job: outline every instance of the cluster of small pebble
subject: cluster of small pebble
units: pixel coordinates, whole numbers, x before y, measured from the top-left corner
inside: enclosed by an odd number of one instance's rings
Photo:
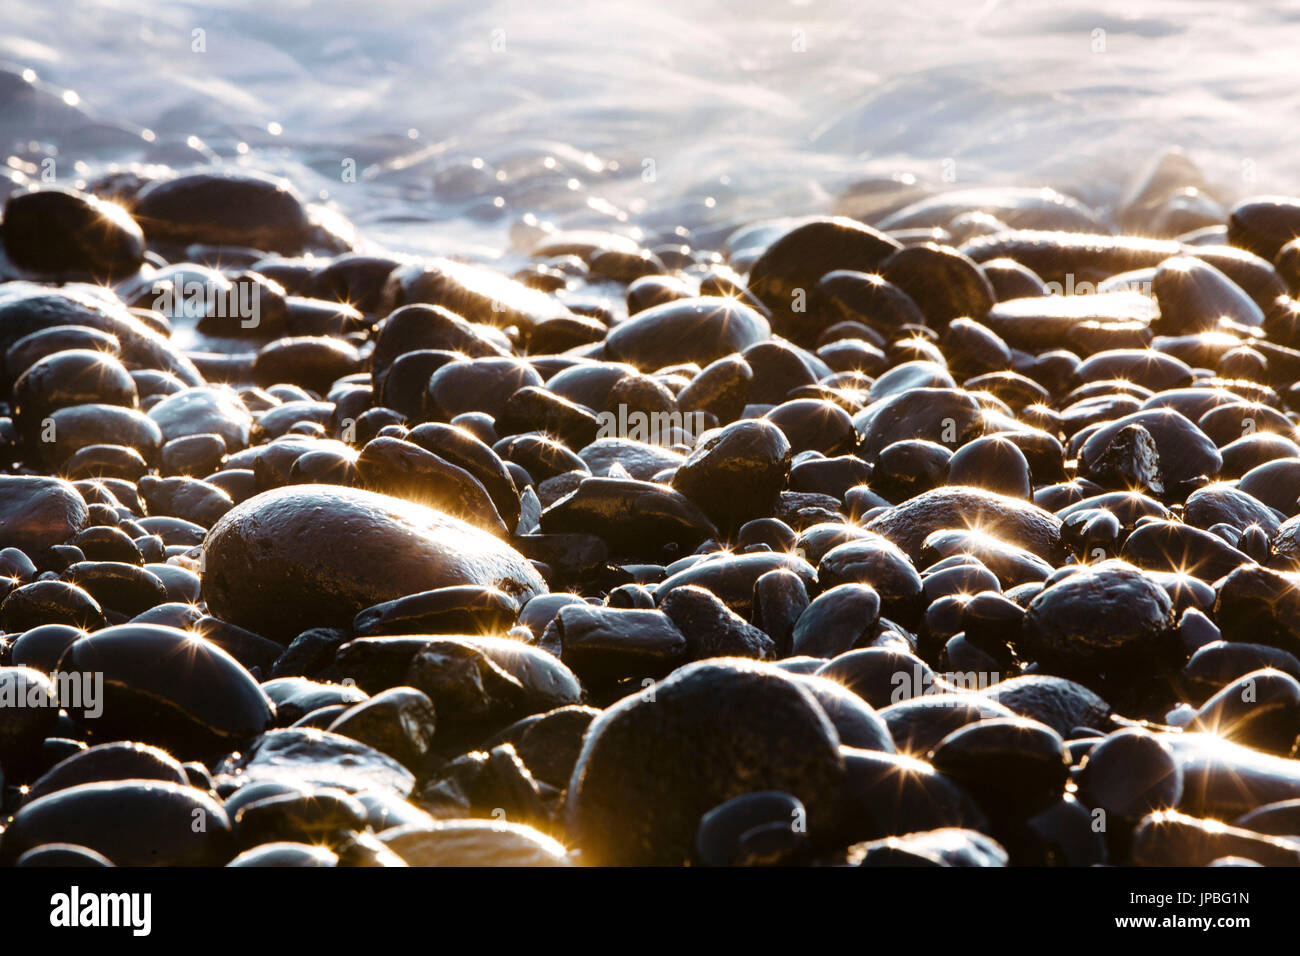
[[[1208,221],[1180,183],[1156,176],[1125,210],[1124,228],[1051,189],[945,192],[868,218],[820,217],[747,225],[714,251],[607,232],[533,230],[523,270],[362,252],[281,182],[246,171],[117,170],[76,190],[48,188],[9,195],[0,227],[0,864],[330,866],[647,864],[1030,865],[1300,863],[1300,356],[1300,199],[1255,197]]]

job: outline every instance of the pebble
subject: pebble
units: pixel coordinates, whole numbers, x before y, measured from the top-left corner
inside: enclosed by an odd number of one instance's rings
[[[735,299],[704,296],[666,302],[643,310],[611,329],[604,346],[605,356],[613,361],[627,362],[646,372],[691,360],[704,365],[746,349],[769,338],[771,331],[767,319],[756,310]]]
[[[131,216],[59,189],[12,195],[4,245],[16,279],[0,284],[0,615],[2,675],[38,694],[72,666],[105,674],[104,716],[77,707],[13,709],[0,743],[14,823],[0,841],[5,861],[135,864],[147,853],[219,865],[395,865],[435,863],[623,863],[1005,865],[1292,862],[1287,803],[1300,799],[1300,628],[1296,624],[1300,472],[1291,383],[1300,375],[1293,199],[1250,197],[1229,213],[1187,185],[1201,179],[1177,163],[1142,180],[1116,208],[1095,211],[1051,191],[963,190],[900,206],[860,189],[840,206],[864,217],[781,219],[739,228],[716,254],[703,234],[515,229],[529,264],[508,278],[488,264],[359,252],[280,180],[213,168],[105,184]],[[198,277],[258,303],[257,327],[159,305],[156,291]],[[228,798],[220,838],[199,849],[154,824],[214,793]],[[455,162],[435,178],[442,193],[492,178]],[[106,218],[101,236],[73,224]]]
[[[5,256],[18,268],[42,281],[110,281],[125,278],[139,270],[144,260],[144,237],[139,225],[121,207],[72,190],[42,189],[37,191],[11,193],[5,204],[3,242]]]
[[[682,863],[692,857],[700,818],[724,801],[758,790],[779,790],[797,797],[808,810],[808,831],[815,835],[835,818],[834,796],[844,784],[845,770],[835,730],[815,700],[791,678],[764,664],[702,661],[678,669],[669,679],[628,697],[600,714],[588,731],[568,789],[565,816],[585,863],[654,864]],[[757,752],[769,755],[761,764],[752,763],[748,755]],[[734,763],[734,773],[717,772]]]
[[[209,757],[244,745],[270,726],[273,719],[272,704],[248,672],[222,649],[187,631],[151,624],[127,624],[98,630],[71,645],[60,660],[59,668],[74,673],[103,673],[102,713],[94,714],[94,702],[84,700],[82,710],[68,709],[90,738],[139,740],[187,757]],[[166,666],[171,657],[183,654],[188,662],[183,675]]]
[[[262,493],[227,512],[210,530],[204,543],[203,597],[218,617],[285,643],[310,626],[347,625],[364,608],[436,587],[471,585],[495,587],[519,601],[546,591],[541,578],[525,559],[500,539],[433,509],[365,490],[318,486],[293,486]],[[328,512],[331,522],[322,525],[320,517]]]

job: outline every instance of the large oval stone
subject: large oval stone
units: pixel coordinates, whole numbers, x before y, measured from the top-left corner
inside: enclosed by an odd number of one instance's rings
[[[295,485],[262,493],[233,508],[214,525],[205,541],[202,594],[214,616],[285,643],[311,626],[347,627],[360,610],[403,596],[442,587],[473,585],[496,587],[522,602],[547,590],[541,577],[521,554],[488,533],[431,508],[369,491],[325,485]]]
[[[68,540],[85,526],[88,519],[88,509],[80,494],[70,482],[54,477],[0,475],[0,548],[17,548],[28,553],[36,553]]]
[[[988,534],[1031,552],[1054,564],[1061,556],[1060,520],[1043,509],[1019,499],[968,486],[950,486],[928,491],[888,510],[867,524],[866,530],[879,533],[901,547],[914,562],[920,560],[923,543],[932,531],[951,528],[974,530]]]
[[[669,302],[645,310],[614,327],[606,339],[605,352],[611,359],[628,362],[647,371],[680,363],[694,362],[702,367],[726,355],[741,352],[752,345],[769,338],[770,330],[767,320],[755,310],[736,300],[717,297],[700,297]]]
[[[266,730],[273,720],[271,702],[246,669],[218,646],[190,632],[162,625],[129,623],[99,630],[73,643],[60,659],[59,669],[80,678],[84,687],[87,674],[93,677],[92,693],[83,692],[81,706],[65,701],[69,713],[90,737],[99,740],[138,740],[157,745],[185,758],[209,757],[239,747]]]
[[[690,858],[700,817],[717,805],[748,792],[779,789],[800,798],[808,809],[808,833],[815,835],[834,824],[845,771],[836,731],[814,698],[792,678],[771,666],[728,658],[687,665],[648,692],[637,692],[608,709],[590,725],[570,783],[567,808],[569,831],[580,845],[586,863],[658,865],[680,864]]]

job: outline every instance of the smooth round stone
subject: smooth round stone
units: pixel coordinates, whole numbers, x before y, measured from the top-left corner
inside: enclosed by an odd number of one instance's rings
[[[880,613],[881,599],[874,589],[864,584],[850,583],[830,588],[809,604],[796,621],[792,635],[792,650],[794,654],[825,658],[832,658],[844,652],[870,642],[874,635]]]
[[[983,419],[979,403],[968,393],[956,389],[920,387],[908,390],[876,401],[854,416],[853,422],[861,438],[859,455],[869,461],[875,460],[885,448],[896,441],[922,439],[957,448],[983,432]]]
[[[763,417],[782,430],[789,440],[794,454],[811,450],[830,456],[852,451],[857,443],[857,435],[851,418],[844,409],[829,401],[805,398],[782,403]]]
[[[883,218],[879,227],[887,230],[944,227],[962,215],[979,214],[991,216],[998,222],[1014,229],[1059,230],[1073,232],[1097,230],[1102,224],[1097,213],[1079,200],[1050,188],[992,187],[944,191],[915,201]]]
[[[1264,805],[1243,815],[1234,821],[1234,825],[1257,833],[1293,837],[1300,835],[1300,799],[1280,801]]]
[[[1242,676],[1263,668],[1273,668],[1300,680],[1300,659],[1282,649],[1261,644],[1232,642],[1220,640],[1217,628],[1206,635],[1210,639],[1196,648],[1183,671],[1184,680],[1207,695],[1212,695]]]
[[[921,560],[922,546],[928,536],[936,530],[955,528],[974,528],[1031,552],[1046,561],[1055,562],[1061,557],[1061,535],[1059,518],[1028,502],[980,489],[960,486],[949,486],[928,491],[890,509],[867,523],[866,530],[877,533],[893,541],[915,562]]]
[[[981,691],[983,695],[1008,708],[1018,715],[1032,719],[1051,727],[1064,738],[1071,736],[1076,728],[1106,726],[1111,709],[1108,703],[1091,690],[1078,683],[1059,677],[1041,674],[1028,674],[997,682]]]
[[[975,439],[959,448],[949,461],[948,480],[951,484],[985,488],[990,491],[1014,497],[1030,499],[1032,492],[1029,464],[1023,452],[1008,438],[1000,436],[989,436]]]
[[[513,358],[488,357],[449,363],[438,369],[429,380],[428,395],[433,404],[446,420],[465,412],[482,411],[494,416],[499,415],[510,396],[520,388],[544,385],[540,375],[526,362]]]
[[[100,630],[74,643],[62,656],[59,667],[64,671],[103,674],[103,700],[99,704],[101,715],[87,708],[69,711],[87,734],[104,739],[127,739],[151,743],[185,756],[202,757],[239,747],[272,725],[272,704],[248,672],[224,650],[192,633],[161,625],[127,624]],[[174,661],[185,660],[186,666],[178,670]]]
[[[337,789],[319,788],[304,794],[290,793],[267,797],[245,805],[234,816],[236,842],[242,846],[255,846],[277,839],[294,839],[335,843],[344,833],[365,830],[367,817],[366,808],[351,795]]]
[[[310,713],[322,708],[339,705],[347,707],[366,701],[369,697],[363,690],[350,684],[337,684],[318,682],[302,678],[276,678],[261,685],[263,691],[275,705],[277,720],[282,724],[296,721]]]
[[[59,712],[58,687],[43,673],[26,666],[0,667],[0,761],[12,776],[19,769],[25,770],[32,765],[43,740],[55,732]]]
[[[467,472],[479,482],[487,492],[501,517],[509,527],[515,527],[519,518],[519,491],[505,464],[492,448],[463,427],[426,421],[406,434],[406,439]]]
[[[1205,582],[1212,582],[1251,562],[1247,556],[1213,533],[1176,522],[1153,520],[1141,525],[1128,536],[1121,550],[1121,557],[1137,566],[1155,571],[1174,572],[1191,574]]]
[[[1277,647],[1294,654],[1300,653],[1300,580],[1294,573],[1277,571],[1248,564],[1233,571],[1218,583],[1214,617],[1226,640],[1237,642],[1253,642]]]
[[[528,562],[504,542],[459,520],[423,506],[358,489],[310,485],[278,489],[258,495],[229,511],[211,530],[204,545],[203,596],[215,616],[284,643],[311,626],[346,626],[364,608],[434,588],[464,585],[493,586],[519,601],[547,591],[544,582]]]
[[[1172,602],[1164,589],[1137,569],[1122,562],[1110,561],[1084,568],[1045,588],[1028,604],[1023,635],[1026,651],[1044,667],[1069,672],[1092,673],[1120,669],[1126,664],[1145,661],[1158,663],[1169,659],[1176,640]]]
[[[1294,841],[1268,836],[1225,824],[1218,819],[1194,817],[1177,811],[1158,811],[1143,818],[1135,829],[1130,857],[1133,864],[1140,866],[1172,866],[1193,867],[1208,866],[1225,858],[1238,857],[1254,861],[1260,865],[1295,866],[1300,859],[1300,849]]]
[[[807,831],[797,826],[799,818],[806,815],[806,810],[800,801],[788,794],[777,791],[762,791],[733,798],[710,811],[701,818],[696,838],[696,860],[704,866],[746,866],[775,865],[796,859],[807,844]]]
[[[28,849],[48,843],[71,843],[94,850],[118,866],[212,866],[224,864],[233,852],[230,821],[223,807],[209,795],[194,788],[155,780],[124,780],[84,784],[64,789],[25,804],[16,814],[0,842],[0,862],[11,864]]]
[[[569,830],[581,848],[585,863],[676,864],[691,859],[698,822],[705,813],[727,800],[755,790],[782,790],[802,800],[808,810],[808,831],[815,836],[834,821],[836,796],[844,782],[844,764],[835,730],[814,698],[792,678],[769,666],[754,663],[704,661],[684,667],[646,693],[633,694],[604,712],[590,727],[568,788],[566,812]]]
[[[1263,465],[1276,461],[1300,458],[1300,445],[1285,436],[1260,432],[1243,436],[1219,448],[1224,462],[1221,474],[1227,478],[1238,478]],[[1289,515],[1294,508],[1294,503],[1284,510],[1277,509]]]
[[[467,819],[442,821],[429,825],[408,825],[385,831],[381,836],[382,842],[409,865],[422,867],[461,866],[551,867],[568,865],[566,848],[554,839],[529,826],[498,820]]]
[[[824,308],[832,312],[843,322],[856,322],[888,334],[906,325],[923,325],[926,319],[918,306],[904,291],[876,273],[847,270],[834,270],[824,275],[817,283],[816,293]]]
[[[25,631],[45,624],[63,624],[83,629],[92,629],[104,626],[105,620],[102,607],[88,592],[68,582],[46,579],[13,589],[0,605],[0,627],[9,632]]]
[[[123,208],[90,195],[62,189],[42,189],[37,191],[12,193],[5,204],[3,240],[5,256],[18,268],[38,278],[71,281],[103,281],[124,278],[136,272],[144,262],[144,237],[139,226]]]
[[[1283,246],[1300,235],[1300,202],[1290,198],[1278,196],[1261,196],[1242,201],[1232,208],[1228,221],[1228,242],[1233,246],[1247,250],[1271,262]]]
[[[931,243],[908,247],[893,253],[881,265],[880,273],[883,278],[897,286],[917,304],[933,327],[942,328],[959,317],[980,318],[994,305],[995,297],[991,283],[974,262],[954,248]]]
[[[332,867],[339,865],[338,856],[327,847],[289,841],[277,841],[260,845],[241,853],[225,866],[232,867]]]
[[[790,673],[792,677],[811,694],[831,721],[843,746],[894,754],[895,747],[887,726],[878,713],[859,696],[824,677],[813,674]]]
[[[901,248],[899,243],[875,229],[850,219],[836,217],[815,219],[798,225],[771,243],[753,264],[748,279],[749,290],[773,313],[773,328],[779,334],[799,344],[811,344],[823,328],[835,320],[833,311],[814,309],[808,301],[819,281],[835,269],[874,274],[887,257]]]
[[[1264,668],[1238,677],[1205,702],[1196,713],[1192,729],[1220,736],[1257,749],[1289,758],[1300,735],[1300,683],[1292,676],[1270,668]]]
[[[1158,313],[1155,303],[1148,297],[1136,292],[1121,291],[1082,295],[1041,295],[1000,301],[992,307],[981,321],[1010,346],[1036,353],[1062,347],[1077,346],[1073,339],[1089,327],[1103,334],[1123,335],[1126,339],[1139,329],[1149,337],[1148,324]]]
[[[706,296],[678,300],[650,307],[614,326],[604,341],[605,356],[614,361],[627,362],[646,372],[687,361],[703,366],[733,353],[739,353],[770,337],[771,330],[765,317],[739,300]]]
[[[869,489],[871,496],[860,501],[863,489],[855,488],[846,494],[845,504],[851,508],[850,514],[858,515],[877,507],[889,507],[891,501],[902,501],[946,483],[952,453],[948,448],[931,441],[917,439],[895,441],[883,449],[874,465]]]
[[[227,447],[223,438],[216,434],[194,434],[166,441],[160,452],[160,470],[165,475],[203,476],[219,470],[221,461],[226,455]]]
[[[824,664],[814,673],[833,681],[851,691],[876,708],[882,708],[923,694],[937,688],[935,674],[924,661],[912,654],[894,647],[869,647],[847,651]]]
[[[824,555],[818,565],[818,579],[822,586],[832,588],[849,582],[869,586],[879,595],[884,615],[905,623],[914,622],[922,612],[923,583],[914,565],[900,549],[887,539],[874,536],[846,542],[833,548]]]
[[[1070,764],[1063,740],[1049,726],[1021,717],[977,721],[962,727],[947,736],[936,745],[929,759],[934,768],[962,785],[991,817],[1020,817],[1039,812],[1061,797],[1068,777]]]
[[[675,489],[658,483],[616,478],[589,477],[581,479],[576,489],[542,511],[539,527],[544,534],[589,534],[598,536],[614,551],[627,556],[657,557],[659,548],[669,545],[692,548],[706,540],[719,538],[716,527],[695,503]]]
[[[112,742],[91,747],[69,757],[57,764],[33,783],[24,800],[29,803],[60,790],[88,783],[133,779],[140,780],[159,780],[183,786],[189,782],[182,765],[161,749],[141,743],[127,742]]]
[[[62,653],[74,641],[85,635],[79,628],[63,624],[47,624],[38,626],[18,634],[11,644],[9,662],[17,666],[28,667],[47,673],[54,670]]]
[[[1062,232],[1034,229],[1014,229],[972,239],[961,247],[961,251],[979,263],[999,258],[1010,258],[1028,267],[1048,284],[1076,288],[1083,283],[1097,283],[1120,273],[1154,266],[1180,252],[1179,243],[1132,236],[1117,236],[1083,232]]]
[[[457,586],[423,592],[373,606],[358,613],[351,625],[357,637],[387,634],[490,633],[507,630],[519,616],[519,605],[513,598],[494,588],[478,586]]]
[[[1045,580],[1052,574],[1052,566],[1034,553],[982,532],[960,529],[944,529],[933,532],[924,539],[921,549],[920,564],[927,567],[940,560],[965,556],[976,560],[994,574],[1003,587],[1011,588],[1026,583]]]
[[[155,180],[140,191],[134,207],[135,217],[149,239],[184,244],[199,242],[221,245],[240,246],[286,254],[297,254],[307,242],[310,225],[300,200],[287,182],[247,171],[212,169],[170,179]]]
[[[88,520],[88,511],[85,501],[72,484],[60,479],[35,476],[0,475],[0,548],[14,548],[34,554],[70,539],[85,527]]]
[[[1282,523],[1284,516],[1248,494],[1226,483],[1215,483],[1199,489],[1188,496],[1184,506],[1184,521],[1198,528],[1208,529],[1219,523],[1227,524],[1243,532],[1252,525],[1257,525],[1270,537],[1274,536]]]
[[[354,462],[358,482],[369,490],[424,505],[465,521],[497,536],[505,536],[507,528],[482,484],[470,473],[409,441],[388,437],[378,437],[367,443]]]
[[[957,386],[952,374],[941,362],[922,359],[900,362],[881,374],[872,382],[868,392],[869,398],[873,401],[901,394],[916,388],[930,388],[955,389]]]
[[[1288,515],[1294,515],[1297,509],[1297,501],[1300,497],[1300,458],[1285,457],[1259,465],[1247,472],[1236,484],[1237,490],[1250,495],[1264,504]]]
[[[655,599],[661,602],[675,587],[694,584],[711,592],[742,617],[748,617],[754,605],[757,582],[766,574],[776,571],[792,574],[808,588],[816,581],[816,572],[812,565],[796,554],[785,554],[773,552],[756,552],[705,559],[674,573],[655,587]]]
[[[1173,357],[1151,349],[1112,349],[1093,354],[1078,366],[1076,373],[1084,382],[1118,380],[1130,382],[1155,391],[1178,388],[1192,384],[1192,369],[1183,362]]]
[[[35,440],[48,416],[58,409],[70,406],[99,403],[134,408],[138,402],[136,385],[121,363],[111,355],[82,349],[71,349],[53,354],[34,363],[14,382],[13,399],[15,417],[21,429]]]
[[[166,601],[167,595],[165,585],[149,571],[138,565],[119,562],[78,561],[64,570],[61,575],[62,580],[81,588],[97,600],[103,607],[131,616],[140,614]]]
[[[762,420],[734,422],[703,441],[677,469],[672,480],[673,487],[696,503],[721,526],[730,527],[770,512],[789,474],[792,451],[790,442],[778,425]]]
[[[841,839],[845,842],[868,840],[957,826],[985,829],[989,825],[984,815],[969,795],[930,764],[909,756],[861,750],[845,747],[841,751],[844,756],[847,772],[846,799],[848,803]]]
[[[154,460],[162,444],[162,437],[157,425],[142,413],[130,408],[104,404],[83,404],[64,407],[52,412],[40,427],[52,438],[38,442],[35,447],[42,461],[52,467],[60,465],[85,446],[115,443],[133,448],[147,460]]]
[[[360,370],[362,363],[357,349],[346,340],[324,336],[292,336],[278,339],[265,345],[256,355],[251,370],[253,379],[263,386],[286,382],[323,393],[337,380]]]
[[[202,379],[192,362],[179,352],[165,336],[142,321],[117,300],[88,289],[68,286],[58,290],[23,282],[9,282],[4,287],[5,295],[0,298],[0,348],[4,348],[28,335],[49,328],[80,324],[112,335],[119,341],[122,363],[131,368],[154,369],[171,373],[188,385],[202,385]]]
[[[66,350],[86,350],[119,358],[121,354],[121,346],[114,334],[82,325],[63,325],[44,328],[22,337],[10,344],[4,356],[3,366],[5,381],[12,383],[35,363],[45,358]]]
[[[1016,715],[1003,705],[977,694],[953,693],[941,693],[942,684],[922,689],[918,695],[892,704],[879,712],[886,723],[900,753],[911,755],[923,755],[932,750],[940,741],[959,728],[988,719],[1016,717]]]
[[[1182,334],[1213,331],[1217,329],[1221,316],[1243,326],[1257,327],[1263,325],[1264,313],[1243,290],[1212,264],[1190,256],[1176,256],[1162,262],[1156,269],[1152,288],[1160,308],[1160,318],[1152,324],[1156,331],[1166,334]]]
[[[192,388],[169,396],[149,409],[148,416],[159,426],[164,442],[196,434],[215,434],[220,436],[232,452],[248,445],[252,423],[252,416],[234,391],[219,387]]]

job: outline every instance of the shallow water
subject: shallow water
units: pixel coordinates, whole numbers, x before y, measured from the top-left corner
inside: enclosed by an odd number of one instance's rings
[[[36,102],[0,85],[0,143],[18,152],[32,174],[53,153],[59,179],[85,174],[108,161],[144,157],[178,166],[217,158],[286,173],[308,194],[336,202],[367,237],[395,249],[490,258],[508,245],[510,225],[529,212],[559,223],[642,228],[652,236],[682,225],[718,238],[734,224],[768,215],[826,211],[850,182],[904,171],[935,187],[1003,183],[1056,185],[1101,206],[1113,201],[1133,174],[1163,148],[1181,145],[1225,197],[1300,187],[1297,116],[1300,4],[1176,0],[1073,3],[804,0],[660,0],[656,2],[463,0],[422,4],[381,0],[267,4],[236,0],[160,4],[150,1],[7,0],[0,58],[11,71],[35,73]]]

